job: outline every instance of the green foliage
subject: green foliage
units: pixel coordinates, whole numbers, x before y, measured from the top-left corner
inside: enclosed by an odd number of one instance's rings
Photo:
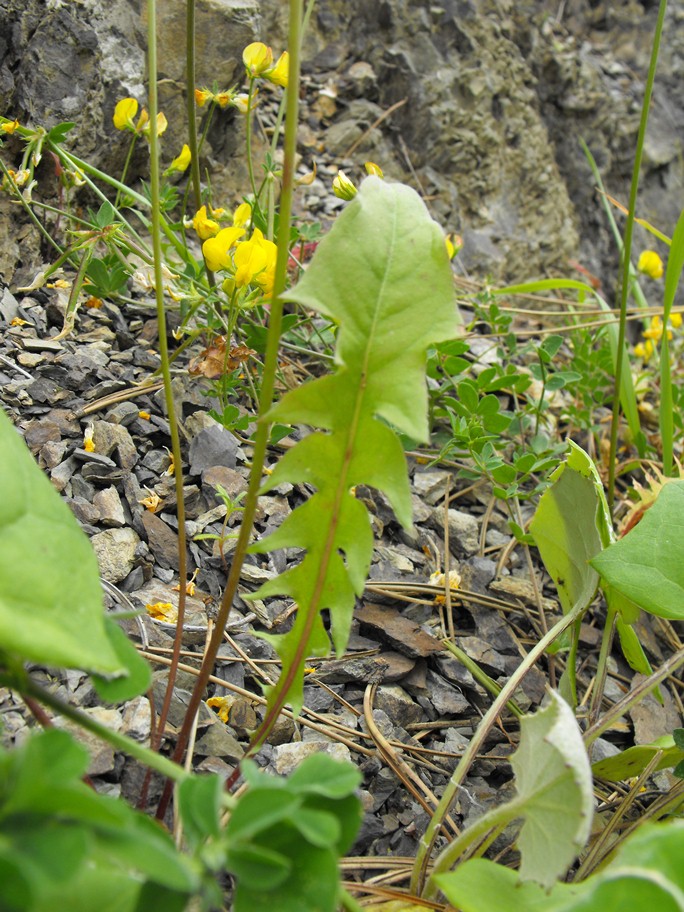
[[[82,291],[99,298],[107,298],[121,293],[125,290],[129,275],[126,269],[115,254],[109,254],[102,258],[92,257],[89,262],[86,271],[87,280],[82,287]]]
[[[518,795],[517,803],[523,806],[525,819],[517,842],[521,853],[520,876],[522,880],[533,880],[548,888],[564,874],[584,846],[590,834],[593,815],[593,796],[591,770],[582,738],[573,713],[567,703],[551,690],[549,704],[534,715],[525,716],[521,722],[520,745],[511,758]]]
[[[554,691],[549,691],[549,703],[534,715],[526,715],[521,719],[519,747],[511,757],[517,793],[512,799],[484,813],[450,845],[445,848],[435,862],[430,888],[435,884],[444,889],[444,872],[474,844],[517,818],[524,818],[517,842],[521,854],[520,877],[523,881],[531,880],[549,889],[566,872],[585,844],[590,834],[593,814],[593,796],[591,770],[581,734],[572,711],[566,702]],[[469,867],[467,863],[458,870]]]
[[[608,543],[610,523],[600,481],[592,462],[580,447],[570,440],[567,461],[557,469],[551,477],[553,484],[542,496],[530,526],[530,530],[549,574],[555,583],[564,614],[580,604],[586,609],[597,591],[599,580],[598,573],[587,563]]]
[[[684,849],[684,821],[676,820],[663,824],[644,825],[623,844],[607,866],[581,883],[566,884],[556,883],[549,893],[537,884],[524,881],[516,872],[487,860],[477,859],[466,862],[455,872],[437,876],[437,882],[449,902],[464,912],[509,912],[514,896],[516,912],[621,912],[627,909],[647,909],[662,912],[682,912],[684,908],[684,871],[681,860]]]
[[[20,437],[4,413],[0,411],[0,520],[0,638],[4,654],[49,665],[81,669],[107,677],[124,677],[138,657],[132,644],[114,640],[106,624],[96,559],[87,538],[71,512],[33,460]],[[140,693],[146,689],[147,683],[141,680]]]
[[[411,504],[404,454],[392,426],[415,440],[428,437],[424,368],[428,344],[456,334],[457,320],[451,273],[442,235],[414,190],[369,178],[317,250],[305,275],[287,299],[338,321],[337,372],[291,391],[271,411],[269,419],[320,427],[282,457],[262,491],[267,491],[284,482],[307,483],[317,488],[314,496],[290,515],[275,533],[252,547],[261,554],[281,547],[301,547],[307,552],[301,563],[263,586],[255,596],[288,595],[300,606],[292,632],[271,638],[284,664],[281,684],[269,694],[269,709],[291,701],[296,711],[301,704],[303,667],[306,656],[328,654],[329,642],[319,612],[330,609],[333,639],[338,655],[345,650],[355,597],[362,592],[371,558],[372,534],[366,509],[350,492],[355,485],[367,484],[384,491],[403,526],[411,525]]]
[[[332,912],[337,908],[338,894],[336,875],[337,858],[351,847],[360,823],[362,812],[360,802],[353,794],[361,779],[360,773],[348,764],[341,764],[322,753],[306,758],[287,780],[264,775],[247,760],[243,766],[243,772],[250,787],[231,817],[226,829],[227,851],[226,866],[237,878],[234,906],[236,912],[269,912],[274,908],[288,912],[309,912],[313,909]]]
[[[659,751],[663,753],[655,768],[657,770],[673,767],[684,760],[684,744],[678,746],[673,735],[665,735],[648,744],[633,746],[619,753],[592,764],[592,770],[594,775],[612,782],[616,782],[638,776],[654,758]],[[677,732],[684,732],[678,728]]]
[[[183,909],[189,895],[200,887],[196,867],[185,857],[178,854],[171,839],[152,820],[128,807],[125,803],[96,793],[81,781],[88,764],[88,753],[66,733],[53,729],[33,736],[20,747],[10,752],[0,748],[0,868],[3,872],[2,907],[10,912],[45,912],[49,909],[71,909],[70,900],[88,883],[99,888],[100,908],[115,908],[121,912],[139,912],[152,907],[140,903],[144,887],[148,882],[160,888],[163,896],[180,895],[184,904],[169,907]]]
[[[636,527],[591,560],[592,567],[617,591],[647,611],[657,616],[677,620],[684,619],[684,562],[682,558],[681,518],[684,507],[684,481],[674,480],[663,486],[655,502]]]

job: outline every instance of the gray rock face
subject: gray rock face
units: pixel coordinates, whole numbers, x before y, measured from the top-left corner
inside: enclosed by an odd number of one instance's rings
[[[465,237],[459,263],[469,270],[510,281],[548,274],[571,273],[573,259],[605,282],[616,274],[617,255],[578,139],[584,138],[595,156],[609,193],[627,200],[643,87],[657,11],[657,3],[584,0],[562,5],[555,0],[382,0],[318,0],[304,42],[304,74],[315,84],[328,87],[341,101],[322,109],[314,94],[306,103],[319,106],[318,124],[329,129],[331,149],[358,180],[364,159],[378,160],[389,177],[418,181],[437,219]],[[116,101],[127,94],[145,103],[145,23],[137,4],[124,0],[0,0],[0,109],[24,122],[49,127],[61,121],[75,121],[68,147],[109,173],[120,174],[129,138],[113,129],[111,118]],[[639,214],[670,234],[684,202],[683,99],[680,89],[684,66],[684,7],[673,3],[668,10],[646,144]],[[197,81],[227,88],[240,76],[240,53],[248,42],[261,38],[279,52],[286,44],[287,5],[280,0],[201,0],[197,4]],[[159,8],[160,103],[169,120],[162,153],[167,161],[179,151],[185,128],[183,81],[185,2],[166,0]],[[246,186],[240,119],[229,111],[216,111],[204,148],[216,198]],[[23,218],[6,198],[0,200],[0,274],[11,275],[20,259],[37,258],[38,238],[16,223]],[[134,178],[147,170],[145,143],[139,143],[129,174]],[[341,159],[356,140],[362,140],[347,164]],[[372,130],[375,119],[397,103],[397,108]]]
[[[407,155],[438,219],[465,237],[460,260],[467,267],[512,280],[569,269],[568,258],[574,258],[604,281],[616,272],[616,250],[594,192],[595,183],[578,142],[581,136],[592,149],[610,193],[627,200],[642,96],[658,4],[641,2],[612,3],[583,0],[564,5],[551,0],[445,0],[437,4],[427,0],[318,0],[304,44],[305,70],[325,82],[328,75],[341,93],[358,94],[358,62],[366,64],[365,96],[384,110],[403,99],[407,101],[360,145],[353,161],[360,174],[364,158],[386,155],[381,164],[392,177],[407,177]],[[684,7],[670,3],[663,36],[642,176],[639,213],[670,234],[684,202],[684,160],[682,156]],[[284,36],[287,9],[279,0],[262,0],[265,33],[273,43]],[[340,107],[335,123],[349,119],[349,107]]]

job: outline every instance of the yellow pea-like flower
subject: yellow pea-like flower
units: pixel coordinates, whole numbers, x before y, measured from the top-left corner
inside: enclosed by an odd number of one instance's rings
[[[289,70],[289,55],[286,50],[280,56],[277,62],[271,67],[263,72],[263,77],[272,83],[280,86],[286,88],[288,84]]]
[[[229,227],[220,230],[216,235],[205,240],[202,246],[202,250],[208,269],[213,272],[224,269],[232,268],[232,262],[230,256],[230,250],[244,233],[244,229],[240,227]]]
[[[249,78],[254,78],[260,76],[273,65],[273,54],[271,48],[260,42],[254,42],[247,46],[243,52],[243,61]]]
[[[658,253],[652,250],[647,250],[642,252],[638,260],[637,267],[638,271],[643,273],[654,279],[658,279],[662,277],[664,269],[662,260]]]
[[[188,145],[184,144],[180,153],[176,158],[174,158],[167,170],[167,173],[174,172],[185,172],[191,161],[191,153]]]
[[[134,98],[130,97],[126,97],[117,102],[113,117],[113,122],[116,129],[121,130],[129,129],[135,131],[136,127],[134,126],[133,121],[138,111],[138,101]]]
[[[204,204],[196,213],[192,221],[192,226],[202,241],[216,234],[220,228],[219,224],[207,214],[207,208]]]

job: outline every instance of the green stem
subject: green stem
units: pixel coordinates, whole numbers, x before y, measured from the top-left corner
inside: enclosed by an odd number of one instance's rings
[[[137,140],[137,134],[134,133],[131,139],[121,176],[120,183],[122,186],[126,186],[126,179],[128,171]],[[116,194],[114,205],[115,208],[118,208],[120,202],[120,198],[123,191],[119,187]]]
[[[256,185],[252,155],[252,126],[253,116],[252,103],[254,95],[254,86],[256,81],[254,77],[250,77],[248,93],[248,100],[246,116],[246,143],[247,163],[250,183],[254,197],[254,207],[258,209],[258,195]]]
[[[415,895],[419,895],[424,885],[430,856],[439,831],[455,797],[465,778],[490,729],[524,677],[546,650],[580,615],[583,605],[574,608],[554,625],[538,642],[509,679],[480,722],[468,746],[464,752],[446,787],[438,805],[419,844],[411,882],[411,890]]]
[[[478,683],[491,694],[496,697],[501,693],[501,686],[490,678],[480,667],[476,662],[472,659],[459,647],[447,639],[442,639],[442,645],[456,657],[473,676]],[[510,700],[507,704],[508,710],[520,720],[524,714],[517,705],[514,700]]]
[[[600,713],[606,678],[608,661],[612,645],[617,611],[609,606],[604,624],[600,651],[597,663],[597,667],[589,714],[589,723],[593,725]]]
[[[266,416],[272,405],[277,364],[283,305],[281,297],[286,287],[297,131],[300,56],[299,52],[302,0],[290,0],[290,53],[282,192],[278,239],[278,251],[270,313],[270,321],[262,382],[258,425],[255,437],[252,466],[239,534],[226,586],[213,633],[200,669],[182,728],[178,736],[174,760],[182,759],[189,737],[192,720],[203,696],[218,652],[238,585],[242,565],[251,536],[266,449],[268,444],[270,424]],[[164,813],[170,797],[170,788],[168,782],[157,813]]]
[[[159,146],[158,138],[155,128],[158,108],[156,21],[156,0],[148,0],[148,53],[150,121],[154,128],[150,130],[150,185],[152,209],[151,214],[155,285],[161,369],[174,464],[175,487],[177,502],[178,536],[179,584],[178,614],[171,665],[163,705],[154,738],[158,743],[163,735],[170,706],[178,663],[181,651],[186,600],[186,583],[187,579],[185,517],[182,465],[179,434],[172,388],[167,336],[162,273],[163,257],[161,241],[161,218]]]
[[[435,876],[448,870],[453,866],[461,855],[472,845],[485,837],[493,829],[500,830],[520,815],[526,801],[518,798],[491,809],[480,817],[457,837],[448,844],[438,856],[433,867],[426,887],[422,895],[423,899],[430,899],[437,893],[438,888],[434,881]]]
[[[610,438],[608,491],[607,496],[609,507],[612,512],[614,501],[616,461],[620,412],[620,394],[625,348],[627,305],[630,282],[630,263],[633,232],[642,155],[659,52],[662,31],[667,4],[667,0],[661,0],[652,47],[651,56],[643,100],[630,190],[629,207],[625,229],[622,269],[622,279],[618,339]]]
[[[196,84],[195,61],[195,0],[186,0],[186,82],[188,129],[188,144],[191,154],[191,179],[193,191],[195,212],[201,208],[201,192],[197,130],[195,107],[195,90]]]

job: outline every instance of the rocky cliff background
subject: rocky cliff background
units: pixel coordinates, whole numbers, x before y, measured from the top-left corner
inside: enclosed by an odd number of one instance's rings
[[[302,155],[347,166],[358,179],[365,159],[377,161],[388,175],[418,186],[444,228],[461,233],[465,241],[458,267],[476,276],[509,282],[547,275],[574,275],[577,262],[610,288],[616,272],[616,254],[579,141],[581,136],[593,152],[611,195],[627,200],[643,88],[658,5],[657,0],[605,2],[598,0],[398,0],[317,0],[304,43],[305,115],[301,129]],[[145,4],[135,0],[0,0],[0,112],[47,128],[65,119],[78,122],[70,138],[76,151],[104,170],[120,172],[128,141],[110,125],[114,104],[125,94],[145,102]],[[639,214],[670,233],[684,204],[684,6],[672,2],[668,12],[646,146]],[[226,88],[240,77],[240,51],[251,40],[264,40],[278,50],[286,46],[286,0],[197,0],[198,82]],[[171,125],[164,142],[170,159],[183,140],[184,1],[164,0],[159,3],[161,101]],[[232,113],[222,113],[214,120],[204,163],[218,192],[235,194],[245,186],[240,122]],[[17,208],[5,199],[0,202],[0,273],[9,284],[17,269],[41,258],[36,237]],[[48,195],[55,181],[45,160],[41,193]],[[135,166],[144,175],[145,150],[141,148]],[[636,237],[637,250],[649,243],[645,235]],[[10,142],[1,154],[12,156]]]

